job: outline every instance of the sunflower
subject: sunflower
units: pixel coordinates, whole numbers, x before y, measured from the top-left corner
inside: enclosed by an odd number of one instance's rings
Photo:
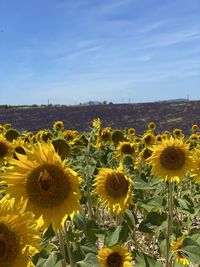
[[[52,127],[54,131],[60,131],[64,130],[64,122],[62,121],[56,121],[54,122]]]
[[[124,138],[124,133],[120,130],[115,130],[114,132],[113,130],[111,137],[112,141],[114,144],[114,146],[116,146],[120,143],[118,142],[124,141],[125,137]]]
[[[130,135],[135,135],[135,131],[136,132],[134,128],[130,128],[129,127],[128,132]]]
[[[192,158],[191,157],[191,153],[187,144],[185,144],[182,140],[178,139],[174,139],[172,138],[168,140],[164,140],[157,145],[156,144],[153,148],[153,152],[151,156],[148,161],[152,166],[152,172],[156,175],[161,176],[163,180],[171,182],[175,181],[180,182],[181,182],[183,176],[192,168],[193,164]]]
[[[158,143],[162,141],[163,137],[163,136],[159,134],[157,135],[156,136],[156,143]]]
[[[172,242],[171,247],[173,252],[175,252],[176,260],[176,262],[184,265],[189,265],[189,261],[186,257],[186,255],[181,252],[181,248],[183,247],[183,242],[185,238],[184,236],[177,238],[177,240]]]
[[[74,144],[77,139],[78,139],[78,135],[77,131],[73,130],[64,130],[61,135],[63,138],[71,144]]]
[[[192,170],[192,175],[193,179],[196,183],[200,184],[200,149],[198,146],[198,148],[194,150],[193,158],[194,160],[194,168]]]
[[[150,122],[148,125],[148,129],[153,130],[157,129],[156,128],[156,124],[154,122]]]
[[[12,141],[17,139],[20,135],[18,131],[14,129],[10,128],[12,129],[8,129],[5,133],[5,135],[4,135],[6,139],[10,142],[12,142]]]
[[[61,159],[63,160],[69,156],[70,152],[70,146],[64,139],[60,138],[59,138],[54,140],[53,139],[52,143],[54,147],[56,152],[60,155]]]
[[[11,143],[7,141],[7,139],[2,135],[0,135],[0,165],[6,160],[3,158],[7,157],[12,156],[12,151],[13,149]]]
[[[115,170],[108,168],[101,168],[99,172],[99,173],[95,179],[94,186],[95,186],[94,193],[98,195],[100,197],[100,201],[108,210],[111,214],[116,215],[120,214],[125,211],[128,207],[129,204],[132,203],[132,182],[119,168]]]
[[[199,128],[197,124],[193,124],[191,130],[193,132],[195,132],[199,130]]]
[[[147,134],[146,132],[142,138],[142,143],[146,146],[150,146],[154,144],[156,140],[156,139],[153,133],[152,132],[148,132]]]
[[[51,222],[55,231],[58,229],[65,215],[67,216],[75,212],[80,210],[80,205],[79,201],[80,197],[79,188],[79,179],[76,173],[69,168],[65,167],[60,157],[56,152],[52,144],[48,143],[39,143],[39,141],[37,146],[32,146],[32,150],[26,150],[26,155],[16,154],[19,160],[11,159],[10,158],[9,163],[14,166],[11,168],[7,168],[4,173],[0,175],[8,184],[7,193],[16,198],[16,201],[20,201],[22,197],[26,205],[26,210],[32,211],[38,219],[42,215],[44,222],[44,227],[48,227]]]
[[[117,147],[115,153],[117,159],[118,157],[118,159],[122,157],[124,155],[128,155],[126,154],[133,156],[135,156],[136,152],[135,144],[133,143],[127,142],[129,141],[125,141],[123,142],[119,142],[118,146]]]
[[[13,200],[8,200],[4,197],[0,202],[1,215],[0,216],[0,266],[5,267],[14,267],[19,266],[24,267],[33,266],[30,260],[30,256],[31,256],[38,252],[37,248],[38,244],[39,236],[38,226],[31,212],[20,213],[18,207],[14,204]]]
[[[140,160],[142,163],[146,163],[147,159],[152,155],[152,149],[148,148],[150,147],[145,147],[140,153],[139,155],[140,159]]]
[[[100,266],[101,267],[131,267],[132,265],[132,257],[128,250],[125,248],[121,246],[115,246],[111,248],[105,247],[100,250],[99,251],[97,256]]]
[[[18,153],[24,155],[26,154],[25,149],[28,148],[28,144],[26,143],[25,142],[25,141],[21,139],[16,139],[18,140],[13,140],[12,144],[13,146],[13,157],[14,159],[18,159],[17,154]]]
[[[173,130],[173,134],[175,138],[182,139],[184,138],[184,135],[182,130],[177,128]]]
[[[111,137],[111,127],[107,127],[103,129],[101,133],[101,139],[103,142],[107,142],[110,141]]]

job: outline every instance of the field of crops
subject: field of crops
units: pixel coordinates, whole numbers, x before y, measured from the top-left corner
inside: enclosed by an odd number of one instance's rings
[[[92,121],[90,130],[85,132],[66,129],[63,121],[55,121],[51,129],[43,129],[35,133],[27,131],[20,132],[12,128],[10,124],[0,125],[0,186],[1,190],[0,201],[0,267],[22,267],[26,266],[49,267],[64,267],[68,266],[77,267],[163,267],[200,266],[200,132],[197,124],[191,125],[190,134],[186,134],[180,129],[176,128],[171,131],[158,132],[154,122],[149,122],[143,134],[138,134],[133,127],[120,130],[102,126],[102,121],[98,118]]]

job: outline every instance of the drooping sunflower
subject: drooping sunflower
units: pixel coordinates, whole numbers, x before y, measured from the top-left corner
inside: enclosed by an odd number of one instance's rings
[[[95,186],[94,193],[98,195],[100,199],[100,201],[107,209],[112,215],[117,215],[122,213],[127,209],[129,204],[132,203],[132,182],[129,177],[126,176],[120,168],[119,168],[115,170],[108,168],[101,168],[98,175],[97,175],[95,179],[94,186]]]
[[[11,168],[7,168],[1,176],[8,185],[6,189],[7,193],[16,198],[16,201],[20,201],[22,197],[26,204],[26,210],[32,211],[36,216],[37,219],[42,215],[44,222],[44,227],[48,227],[50,223],[51,223],[55,231],[59,228],[64,217],[80,210],[80,205],[79,201],[80,197],[79,188],[79,182],[80,180],[75,172],[69,168],[65,166],[60,157],[56,152],[52,144],[48,143],[38,143],[37,146],[32,146],[32,150],[26,150],[26,155],[16,154],[19,160],[11,159],[9,161],[10,165],[14,166]]]
[[[156,175],[161,176],[163,180],[171,182],[175,181],[180,182],[181,182],[184,175],[189,171],[190,171],[193,165],[193,161],[191,157],[191,153],[187,144],[182,141],[184,140],[170,138],[172,139],[166,140],[164,140],[158,144],[153,147],[153,152],[151,156],[148,161],[152,166],[152,172]]]
[[[3,135],[0,135],[0,165],[5,161],[5,157],[13,156],[12,155],[12,153],[13,149],[11,143],[8,141],[7,140]]]
[[[52,143],[54,147],[56,152],[60,155],[61,159],[63,160],[69,156],[70,152],[71,149],[69,144],[63,139],[62,138],[58,138],[54,140],[53,139]]]
[[[34,266],[30,260],[30,256],[31,256],[38,252],[38,246],[39,234],[38,225],[34,219],[32,212],[20,213],[18,207],[14,204],[13,200],[8,200],[3,198],[0,202],[0,208],[1,212],[0,219],[0,266],[5,267],[18,267],[16,266],[27,267]]]
[[[177,238],[177,240],[173,241],[171,245],[172,251],[175,252],[176,260],[177,263],[180,263],[184,265],[189,265],[189,261],[185,254],[184,254],[180,251],[183,246],[183,242],[185,238],[184,236]]]
[[[105,247],[100,250],[99,251],[97,256],[100,266],[101,267],[129,267],[133,266],[131,262],[132,262],[132,257],[128,250],[124,247],[120,246],[115,246],[111,248]]]
[[[133,156],[135,156],[136,152],[136,147],[134,143],[131,143],[127,141],[122,141],[124,142],[119,142],[118,146],[117,147],[115,153],[117,159],[118,157],[118,159],[124,155],[128,155],[126,154]]]
[[[111,138],[114,145],[115,146],[117,146],[119,143],[120,142],[125,140],[124,133],[120,130],[114,130],[112,133]]]

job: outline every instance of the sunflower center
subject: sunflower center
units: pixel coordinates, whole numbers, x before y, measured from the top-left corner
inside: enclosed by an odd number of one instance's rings
[[[105,189],[108,195],[114,197],[114,198],[118,198],[122,197],[126,195],[128,191],[129,183],[127,179],[125,178],[123,174],[119,173],[115,173],[113,176],[113,174],[109,176],[107,180],[106,179]]]
[[[183,152],[180,148],[173,146],[169,147],[166,147],[168,148],[164,149],[160,157],[160,162],[163,167],[170,170],[176,170],[180,168],[184,165],[185,161],[185,155],[184,150]]]
[[[29,199],[33,204],[41,206],[45,208],[51,208],[59,205],[63,203],[69,194],[71,190],[71,186],[70,184],[68,175],[62,169],[55,165],[51,164],[42,164],[42,165],[33,170],[28,177],[27,181],[26,188],[27,195]]]
[[[108,267],[121,267],[123,262],[122,258],[123,257],[116,252],[112,252],[114,253],[111,253],[108,257],[106,262]]]
[[[152,151],[147,148],[147,150],[146,148],[143,152],[143,155],[144,159],[147,159],[151,156],[152,152]]]
[[[4,223],[0,223],[0,266],[4,266],[4,264],[6,264],[5,266],[10,266],[10,264],[16,257],[19,252],[19,240],[14,232],[7,227]]]
[[[132,154],[134,150],[132,146],[129,144],[124,144],[121,149],[122,154]]]
[[[6,157],[6,155],[8,151],[8,147],[6,143],[2,141],[0,141],[0,158],[3,158],[5,155]]]
[[[50,173],[49,174],[45,168],[44,170],[40,172],[38,179],[38,185],[43,194],[51,194],[51,191],[52,193],[55,187],[55,178],[54,180]]]

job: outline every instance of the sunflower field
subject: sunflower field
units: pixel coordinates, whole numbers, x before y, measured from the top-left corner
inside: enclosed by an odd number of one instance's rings
[[[200,133],[198,125],[192,124],[190,136],[185,136],[181,129],[175,129],[171,132],[167,131],[158,134],[154,122],[149,123],[143,135],[138,135],[134,128],[120,130],[109,127],[103,128],[99,118],[92,121],[90,131],[82,132],[65,129],[63,121],[57,121],[52,125],[52,129],[44,129],[35,133],[26,131],[20,132],[15,129],[9,124],[0,125],[0,267],[26,267],[30,266],[45,267],[132,267],[174,267],[189,266],[196,267],[200,266]]]

